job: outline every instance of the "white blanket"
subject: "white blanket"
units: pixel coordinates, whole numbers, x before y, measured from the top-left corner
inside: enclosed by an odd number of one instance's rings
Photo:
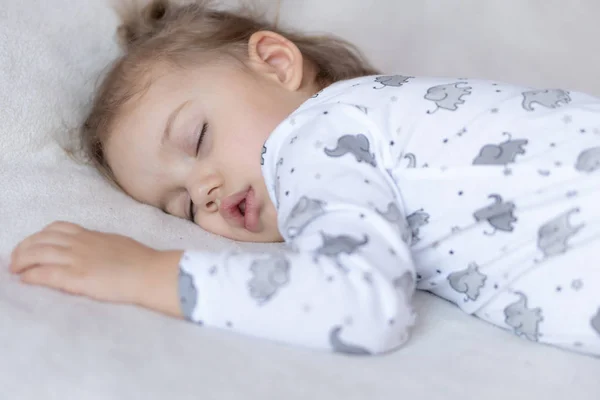
[[[241,245],[206,234],[197,227],[137,203],[107,185],[94,171],[73,161],[60,147],[69,142],[69,129],[80,124],[100,73],[118,53],[113,39],[117,20],[105,0],[0,0],[0,399],[114,399],[307,399],[491,399],[600,399],[600,360],[529,343],[466,315],[450,304],[423,293],[416,296],[420,321],[408,346],[392,355],[378,358],[349,358],[288,347],[194,326],[133,307],[101,304],[48,290],[22,286],[6,272],[7,257],[18,240],[56,219],[70,220],[95,229],[123,233],[159,248],[219,249],[234,246],[258,251],[275,245]],[[595,16],[600,15],[600,3],[594,0],[576,2],[580,8],[565,9],[561,1],[534,2],[493,0],[452,2],[337,0],[283,0],[282,22],[307,29],[332,30],[358,42],[384,69],[417,74],[464,75],[560,86],[600,93],[600,52],[583,47],[582,42],[594,43],[600,32]]]

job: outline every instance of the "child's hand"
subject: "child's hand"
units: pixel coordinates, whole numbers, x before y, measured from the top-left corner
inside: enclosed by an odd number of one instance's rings
[[[178,315],[177,290],[177,266],[181,253],[166,253],[149,248],[134,240],[123,236],[92,231],[70,223],[56,222],[22,241],[13,251],[11,263],[11,271],[20,275],[22,281],[29,284],[45,286],[77,295],[83,295],[100,301],[138,304],[171,314]]]

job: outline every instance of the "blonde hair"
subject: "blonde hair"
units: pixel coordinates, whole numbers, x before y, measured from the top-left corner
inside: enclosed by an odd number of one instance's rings
[[[168,0],[154,0],[141,9],[131,2],[120,10],[122,24],[117,31],[125,52],[114,64],[100,85],[89,114],[81,130],[81,142],[83,153],[103,175],[116,184],[115,180],[103,150],[103,145],[124,105],[147,88],[150,83],[148,79],[150,69],[159,61],[174,66],[187,65],[202,56],[216,56],[227,54],[243,61],[247,55],[248,41],[254,33],[265,30],[281,34],[297,46],[305,59],[316,67],[318,86],[323,87],[338,81],[378,73],[352,44],[332,36],[309,36],[282,29],[247,11],[224,11],[213,7],[210,0],[195,0],[186,4],[176,4]]]

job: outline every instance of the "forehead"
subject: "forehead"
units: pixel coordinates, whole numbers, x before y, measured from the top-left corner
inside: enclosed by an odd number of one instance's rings
[[[158,201],[157,195],[169,181],[169,169],[165,167],[170,161],[161,144],[167,117],[178,100],[184,97],[182,91],[178,87],[168,83],[166,79],[157,79],[142,92],[128,101],[121,110],[119,117],[115,120],[104,144],[104,151],[107,162],[110,167],[117,182],[123,189],[127,193],[136,199],[145,203],[155,205]]]

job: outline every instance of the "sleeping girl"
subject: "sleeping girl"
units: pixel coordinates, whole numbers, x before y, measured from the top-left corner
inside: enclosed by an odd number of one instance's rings
[[[593,355],[600,356],[600,126],[600,99],[586,94],[558,89],[538,89],[476,79],[380,75],[351,44],[332,37],[313,37],[287,31],[249,15],[216,9],[203,0],[181,5],[162,0],[124,14],[120,32],[125,52],[107,74],[81,131],[86,153],[101,173],[134,199],[189,221],[216,235],[247,242],[286,242],[282,249],[271,254],[243,252],[158,251],[124,236],[96,232],[68,222],[56,222],[21,242],[12,254],[11,270],[28,284],[41,285],[102,301],[134,304],[201,325],[296,345],[348,354],[382,354],[405,345],[416,319],[411,300],[415,289],[425,290],[454,303],[462,310],[528,340]]]

